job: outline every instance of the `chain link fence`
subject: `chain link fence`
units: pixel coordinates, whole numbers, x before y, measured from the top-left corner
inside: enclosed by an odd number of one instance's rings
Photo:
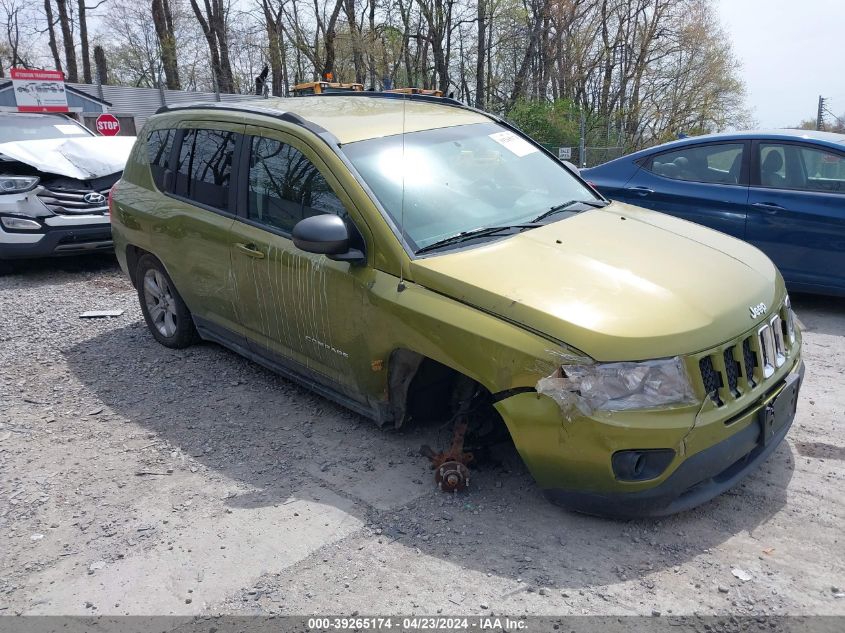
[[[618,146],[585,146],[584,157],[579,156],[580,151],[578,145],[563,147],[547,143],[540,144],[560,159],[565,160],[579,167],[592,167],[620,157],[625,154],[625,148]]]

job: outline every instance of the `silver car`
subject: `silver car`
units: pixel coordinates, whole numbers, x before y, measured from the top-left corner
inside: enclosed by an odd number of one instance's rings
[[[120,177],[135,137],[99,137],[70,118],[59,115],[19,113],[2,113],[0,117],[0,260],[40,257],[106,251],[112,248],[110,220],[107,199],[110,188]]]

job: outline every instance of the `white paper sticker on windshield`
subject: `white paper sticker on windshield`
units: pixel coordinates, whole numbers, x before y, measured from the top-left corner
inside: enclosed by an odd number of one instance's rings
[[[58,124],[53,126],[61,132],[66,135],[76,135],[80,134],[80,130],[76,125],[62,124]]]
[[[538,151],[538,149],[526,140],[511,132],[504,131],[495,133],[488,135],[491,139],[503,146],[517,156],[521,157]]]

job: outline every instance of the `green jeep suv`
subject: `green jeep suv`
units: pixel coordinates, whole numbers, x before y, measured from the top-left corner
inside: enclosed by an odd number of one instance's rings
[[[562,163],[505,121],[450,100],[433,97],[364,93],[165,108],[148,121],[110,198],[114,243],[119,262],[137,288],[143,314],[154,338],[175,349],[202,339],[222,344],[380,423],[399,426],[411,419],[453,421],[452,445],[440,452],[428,451],[440,488],[450,491],[465,488],[469,479],[464,438],[501,419],[539,486],[554,501],[583,512],[619,516],[664,515],[694,506],[733,486],[771,454],[791,426],[803,372],[800,337],[781,276],[765,254],[743,242],[680,219],[605,200]]]

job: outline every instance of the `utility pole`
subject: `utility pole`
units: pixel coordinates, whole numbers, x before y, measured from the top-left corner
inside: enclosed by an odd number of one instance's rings
[[[586,160],[586,119],[585,112],[582,107],[580,111],[579,134],[579,158],[578,158],[581,168],[586,168],[587,165]]]
[[[818,108],[817,117],[816,130],[821,130],[823,126],[824,108],[825,103],[826,99],[820,95],[818,101]]]

